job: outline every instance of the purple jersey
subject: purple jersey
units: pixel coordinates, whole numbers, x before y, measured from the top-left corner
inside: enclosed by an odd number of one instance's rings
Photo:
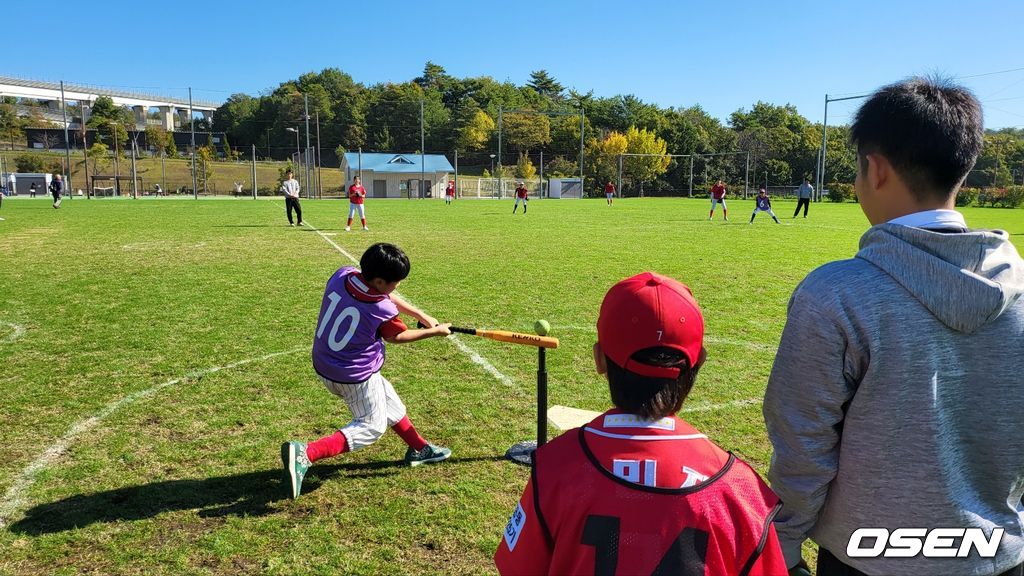
[[[768,196],[761,197],[757,195],[756,200],[757,209],[766,211],[771,209],[771,205],[770,200]]]
[[[312,351],[313,367],[320,376],[336,382],[349,383],[363,382],[380,370],[385,358],[384,343],[379,334],[380,326],[397,316],[399,312],[396,306],[387,295],[375,293],[365,284],[354,267],[344,267],[335,272],[327,283],[318,319]]]

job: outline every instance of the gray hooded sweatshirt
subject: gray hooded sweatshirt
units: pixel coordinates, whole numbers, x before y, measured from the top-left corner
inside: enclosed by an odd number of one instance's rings
[[[796,289],[789,304],[788,317],[766,392],[763,411],[774,452],[768,478],[784,504],[775,521],[787,562],[792,566],[800,556],[800,545],[808,536],[843,562],[867,574],[957,576],[998,574],[1024,561],[1024,329],[1024,264],[1005,231],[939,232],[887,223],[872,227],[863,235],[856,258],[827,264],[813,271]],[[898,528],[982,528],[987,537],[996,526],[1006,530],[994,558],[981,558],[975,548],[964,558],[887,557],[850,558],[846,549],[855,528],[882,528],[892,531]],[[870,549],[874,538],[862,544]]]

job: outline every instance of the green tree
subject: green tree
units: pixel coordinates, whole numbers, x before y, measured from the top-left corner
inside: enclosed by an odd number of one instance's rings
[[[97,140],[88,149],[88,157],[92,164],[92,174],[97,175],[109,165],[109,147],[102,142]]]
[[[160,126],[148,126],[145,131],[145,138],[147,146],[156,153],[160,153],[166,150],[170,136],[166,130]]]
[[[556,156],[545,166],[545,175],[551,177],[565,177],[578,176],[579,172],[577,163],[567,159],[562,156]]]
[[[135,127],[135,118],[129,109],[117,106],[109,96],[99,96],[93,104],[90,117],[87,123],[88,127],[95,128],[101,137],[106,136],[116,140],[118,151],[123,150],[128,139],[127,126]],[[112,139],[110,146],[115,145]]]
[[[165,150],[167,157],[172,158],[177,158],[179,154],[175,141],[173,137],[169,137]]]
[[[629,145],[626,135],[613,131],[602,139],[591,139],[588,145],[586,153],[587,168],[586,172],[588,177],[592,178],[599,183],[603,183],[609,180],[615,181],[618,177],[618,164],[620,155],[626,153]],[[627,159],[623,158],[623,173],[627,176],[625,169]]]
[[[547,71],[542,69],[542,70],[535,71],[530,74],[531,79],[527,85],[539,94],[552,100],[558,100],[562,98],[562,94],[564,87],[549,75]]]
[[[518,159],[515,171],[515,176],[519,178],[530,179],[537,177],[537,170],[536,168],[528,156],[524,153],[520,153]]]
[[[13,148],[13,141],[23,139],[24,135],[23,129],[24,123],[23,119],[18,116],[16,109],[15,104],[6,100],[0,103],[0,139],[11,143]]]
[[[520,152],[528,152],[550,142],[550,121],[546,116],[537,114],[511,113],[503,115],[503,128],[505,141],[509,147]]]
[[[484,111],[477,107],[472,112],[472,117],[459,126],[455,143],[457,150],[468,153],[477,152],[484,149],[495,133],[496,123]]]
[[[667,171],[671,158],[665,155],[667,150],[667,143],[653,132],[642,128],[631,126],[626,132],[625,136],[628,143],[627,152],[633,154],[652,154],[656,156],[628,157],[623,160],[623,175],[631,182],[639,185],[641,195],[643,190],[643,184],[654,180]]]

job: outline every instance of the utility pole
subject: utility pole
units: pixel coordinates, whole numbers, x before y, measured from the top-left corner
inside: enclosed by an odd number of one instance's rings
[[[252,196],[254,200],[257,199],[257,191],[256,168],[256,148],[255,144],[251,144],[252,156],[251,172],[252,184]]]
[[[313,191],[310,185],[311,179],[311,169],[309,164],[310,142],[310,127],[309,123],[310,117],[308,113],[308,95],[304,94],[305,125],[306,133],[305,167],[306,177],[307,197],[308,199],[313,197]]]
[[[319,112],[315,111],[316,121],[316,141],[317,143],[315,155],[316,171],[317,175],[316,179],[317,183],[318,198],[322,199],[322,152],[320,138]]]
[[[194,199],[198,199],[197,181],[195,157],[196,151],[194,123],[192,97],[192,90],[189,86],[189,113],[191,142],[191,165],[193,189],[193,193]]]
[[[498,108],[498,199],[502,198],[502,108],[500,105]]]
[[[65,159],[66,163],[65,176],[65,188],[68,192],[69,197],[73,197],[72,191],[71,176],[70,148],[69,129],[67,114],[63,79],[60,83],[61,91],[61,105],[63,114],[65,145]]]
[[[115,173],[115,181],[114,192],[116,196],[120,196],[119,175],[119,145],[116,130],[117,123],[112,122],[111,125],[115,147],[114,161]]]
[[[424,124],[424,100],[420,99],[420,113],[421,135],[421,176],[419,188],[419,198],[425,198],[425,140],[424,133],[425,135]]]
[[[136,158],[136,153],[137,143],[133,138],[132,145],[131,172],[132,174],[132,185],[131,187],[133,195],[133,199],[138,199],[137,179]]]

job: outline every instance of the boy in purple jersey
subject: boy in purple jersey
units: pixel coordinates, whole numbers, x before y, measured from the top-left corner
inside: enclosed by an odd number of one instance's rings
[[[756,205],[749,222],[751,225],[758,212],[763,211],[767,212],[778,225],[780,223],[773,211],[772,211],[770,199],[767,195],[766,190],[764,187],[760,188],[758,196],[756,198]]]
[[[317,460],[369,446],[382,436],[388,426],[409,445],[404,461],[411,466],[445,460],[452,454],[449,449],[428,443],[419,434],[408,418],[405,407],[392,385],[380,372],[385,359],[384,341],[394,344],[413,342],[430,337],[450,335],[449,324],[441,324],[397,295],[395,291],[411,270],[409,259],[400,248],[392,244],[378,243],[369,247],[361,257],[360,268],[343,267],[334,273],[327,283],[317,323],[312,352],[313,367],[328,390],[345,401],[353,415],[351,422],[333,434],[308,444],[291,440],[282,444],[281,454],[292,497],[298,498],[306,471]],[[410,314],[429,329],[408,329],[399,317],[399,313]]]

